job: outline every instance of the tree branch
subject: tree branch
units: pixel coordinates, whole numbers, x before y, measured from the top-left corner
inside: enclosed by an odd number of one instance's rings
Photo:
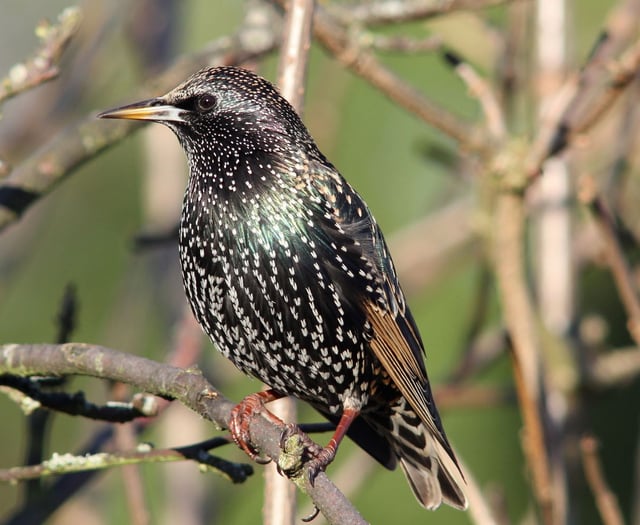
[[[222,429],[227,427],[231,410],[235,405],[214,388],[197,369],[180,369],[144,358],[102,347],[76,343],[61,345],[24,345],[12,344],[0,346],[0,374],[11,374],[26,377],[34,375],[82,375],[122,382],[149,393],[178,401],[203,417],[210,420]],[[303,467],[294,480],[299,488],[309,495],[318,509],[325,515],[331,524],[362,524],[366,522],[323,472],[319,473],[312,486]],[[262,453],[277,462],[281,456],[280,440],[281,430],[262,417],[257,416],[250,423],[251,440]]]
[[[545,443],[544,426],[540,415],[542,390],[538,334],[535,325],[535,313],[524,275],[523,245],[524,241],[524,209],[523,196],[513,191],[504,190],[498,197],[495,218],[495,246],[494,263],[504,317],[512,342],[513,372],[524,426],[523,437],[523,448],[532,477],[534,492],[543,512],[545,523],[551,524],[553,496],[550,491],[551,483],[549,460]]]

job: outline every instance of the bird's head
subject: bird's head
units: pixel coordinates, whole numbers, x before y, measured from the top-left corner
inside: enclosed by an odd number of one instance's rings
[[[252,146],[269,149],[279,144],[281,149],[283,142],[300,145],[312,143],[307,131],[295,111],[270,82],[247,70],[235,67],[215,67],[201,70],[165,95],[116,108],[99,114],[100,118],[128,119],[153,121],[165,124],[173,130],[187,150],[195,143],[200,150],[203,141],[212,141],[218,144],[248,144]]]

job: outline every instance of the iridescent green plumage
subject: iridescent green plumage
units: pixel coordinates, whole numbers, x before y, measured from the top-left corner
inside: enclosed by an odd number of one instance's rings
[[[383,464],[392,469],[399,460],[421,505],[434,509],[443,501],[457,508],[466,508],[460,471],[446,437],[432,397],[423,360],[423,344],[407,305],[381,232],[363,200],[322,155],[297,114],[269,82],[243,69],[224,67],[202,70],[165,96],[105,114],[114,118],[144,118],[164,123],[176,133],[189,159],[190,175],[181,218],[179,246],[185,289],[195,315],[214,343],[236,366],[271,386],[271,393],[251,398],[251,406],[284,395],[293,395],[308,402],[338,425],[330,444],[316,454],[315,468],[323,468],[331,461],[344,432]],[[248,451],[242,421],[234,417],[231,424],[236,441]],[[234,412],[242,417],[244,404]]]

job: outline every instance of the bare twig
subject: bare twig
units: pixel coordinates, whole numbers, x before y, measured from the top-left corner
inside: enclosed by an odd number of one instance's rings
[[[541,203],[532,219],[535,234],[536,274],[535,293],[538,305],[538,314],[547,329],[559,339],[567,336],[573,316],[574,280],[571,247],[571,233],[572,219],[569,208],[571,186],[569,168],[564,159],[555,157],[547,160],[543,167],[544,175],[532,189]],[[557,373],[559,362],[572,363],[572,357],[569,351],[564,351],[569,345],[559,345],[544,355],[545,381],[546,393],[539,401],[547,406],[547,427],[546,444],[551,486],[549,490],[553,523],[565,523],[569,516],[567,473],[567,465],[564,453],[564,446],[567,410],[553,410],[548,406],[555,400],[562,400],[563,404],[568,404],[564,374]],[[564,0],[538,0],[535,4],[535,38],[536,44],[535,75],[538,115],[542,117],[546,103],[554,97],[564,82],[569,61],[567,40],[569,28],[568,2]]]
[[[500,326],[480,332],[477,331],[481,328],[479,325],[473,326],[482,319],[476,316],[473,320],[466,337],[466,350],[462,357],[450,375],[450,383],[457,384],[470,379],[476,374],[481,372],[496,362],[499,358],[505,354],[510,345],[507,332],[504,327]],[[479,304],[480,298],[475,304]],[[480,306],[484,308],[486,312],[486,306]]]
[[[215,446],[228,443],[225,438],[215,438],[215,441],[186,446],[167,449],[153,449],[146,445],[140,445],[136,451],[109,453],[105,452],[86,455],[60,454],[54,453],[51,458],[39,464],[0,470],[0,482],[14,483],[18,481],[43,478],[49,476],[105,469],[119,466],[136,465],[143,463],[162,463],[189,460],[194,460],[200,463],[204,467],[217,472],[234,483],[244,482],[253,470],[249,465],[234,463],[210,455],[205,452]]]
[[[495,525],[498,523],[491,508],[476,479],[466,465],[459,452],[455,452],[461,467],[465,473],[466,487],[466,493],[469,503],[469,512],[471,521],[477,525]]]
[[[122,465],[121,476],[128,510],[129,522],[132,525],[148,525],[150,518],[146,493],[141,473],[139,468],[139,464],[132,463]],[[126,424],[116,426],[114,433],[114,444],[117,450],[131,450],[135,448],[136,444],[136,429],[134,424]]]
[[[26,405],[38,405],[27,417],[27,444],[25,454],[25,465],[32,465],[40,463],[44,457],[53,413],[43,408],[41,403],[32,398]],[[54,341],[59,344],[68,342],[75,327],[77,303],[74,285],[68,284],[66,288],[56,317],[57,325],[57,334]],[[65,378],[41,378],[36,381],[23,379],[24,383],[32,387],[34,391],[46,395],[45,390],[65,384]],[[43,487],[40,479],[28,481],[25,490],[25,505],[34,504],[41,496]],[[22,399],[20,404],[24,407],[26,399]],[[2,384],[2,378],[0,378],[0,384]]]
[[[6,77],[0,81],[0,104],[11,97],[42,84],[56,77],[59,73],[58,64],[64,51],[79,28],[81,19],[81,11],[75,7],[65,9],[59,16],[57,25],[53,25],[47,21],[41,22],[36,29],[36,34],[42,42],[41,46],[31,59],[13,66]]]
[[[38,383],[32,379],[10,375],[0,376],[0,385],[14,389],[28,396],[31,402],[48,409],[75,416],[80,416],[97,420],[122,423],[141,417],[147,417],[155,415],[156,406],[150,405],[146,407],[153,412],[142,412],[140,406],[133,403],[109,403],[103,406],[99,406],[87,401],[83,393],[68,394],[63,392],[48,392],[42,391]]]
[[[378,51],[398,53],[413,54],[429,52],[435,51],[440,49],[442,45],[442,38],[437,35],[430,36],[422,38],[412,38],[401,35],[383,35],[363,33],[360,39],[361,45],[369,47]]]
[[[511,0],[450,0],[446,2],[435,2],[431,0],[378,0],[373,2],[365,2],[345,7],[335,3],[331,4],[331,11],[335,16],[339,16],[343,22],[365,24],[369,25],[399,23],[445,15],[452,12],[462,10],[479,10],[487,7],[506,3]]]
[[[504,115],[496,96],[486,79],[482,78],[470,64],[459,57],[452,51],[448,51],[444,53],[444,57],[449,65],[453,67],[455,71],[466,84],[471,95],[478,100],[483,111],[489,133],[495,141],[503,141],[506,137],[506,127]]]
[[[486,408],[513,403],[515,397],[512,389],[472,385],[452,385],[444,384],[437,387],[434,392],[434,395],[439,407],[444,410],[462,407],[469,408]]]
[[[531,2],[517,2],[509,5],[506,11],[507,21],[502,50],[502,59],[499,64],[497,89],[506,115],[509,119],[508,124],[517,124],[518,104],[526,93],[526,87],[529,83],[530,35],[530,26],[531,14],[535,4]]]
[[[565,149],[578,134],[583,133],[599,120],[636,75],[640,61],[640,40],[632,44],[617,62],[613,60],[622,48],[629,43],[636,33],[640,3],[636,0],[625,0],[614,7],[592,53],[577,79],[570,79],[559,92],[561,99],[559,104],[554,104],[547,113],[556,116],[540,129],[531,149],[527,164],[527,172],[530,177],[536,177],[540,172],[542,165],[547,158]]]
[[[464,148],[475,152],[484,151],[487,146],[486,138],[469,123],[450,113],[415,89],[382,64],[369,51],[358,46],[347,30],[336,18],[318,5],[314,17],[314,34],[320,43],[346,67],[369,82],[401,107],[444,133],[455,140]],[[286,7],[286,0],[271,0],[280,7]]]
[[[281,92],[298,113],[302,114],[309,48],[311,44],[311,32],[315,2],[311,0],[292,0],[288,6],[279,66],[278,83]]]
[[[581,196],[589,205],[604,241],[605,255],[620,297],[628,316],[627,327],[636,344],[640,345],[640,299],[633,276],[617,237],[614,221],[602,198],[592,190],[593,182],[584,178]]]
[[[513,372],[524,426],[523,433],[523,447],[528,466],[532,474],[534,491],[543,513],[545,523],[550,524],[552,520],[552,501],[549,465],[549,461],[545,444],[544,428],[540,413],[542,384],[541,380],[539,344],[534,310],[524,274],[523,248],[524,236],[524,208],[522,195],[512,192],[505,191],[498,196],[495,219],[495,248],[494,261],[505,322],[511,337],[513,348]]]
[[[606,353],[595,358],[593,362],[587,366],[589,376],[588,379],[595,387],[599,388],[615,386],[628,382],[640,375],[640,350],[636,346],[628,349],[620,349]]]
[[[71,343],[63,345],[0,345],[0,374],[19,374],[24,376],[48,374],[57,375],[84,375],[122,382],[155,395],[175,399],[202,416],[222,427],[227,427],[233,403],[225,398],[197,370],[183,370],[136,356],[97,346]],[[295,480],[298,487],[310,496],[315,504],[332,524],[365,524],[364,520],[324,473],[319,473],[312,486],[307,475],[304,468]],[[282,451],[279,444],[282,430],[258,415],[250,421],[250,433],[254,444],[262,453],[277,461]]]
[[[585,436],[580,441],[580,446],[585,476],[593,493],[602,520],[605,525],[624,525],[624,521],[615,494],[611,492],[604,477],[598,455],[598,444],[595,438],[591,436]]]

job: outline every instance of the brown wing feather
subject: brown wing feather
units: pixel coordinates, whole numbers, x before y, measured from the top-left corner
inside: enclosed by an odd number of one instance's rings
[[[426,426],[448,450],[449,446],[440,427],[439,422],[435,421],[429,409],[425,388],[428,380],[424,371],[423,364],[418,362],[414,352],[409,344],[394,315],[390,312],[383,310],[368,301],[365,305],[365,311],[373,329],[373,337],[369,345],[397,387]],[[414,338],[415,345],[422,346],[411,323],[407,323],[407,327]]]

